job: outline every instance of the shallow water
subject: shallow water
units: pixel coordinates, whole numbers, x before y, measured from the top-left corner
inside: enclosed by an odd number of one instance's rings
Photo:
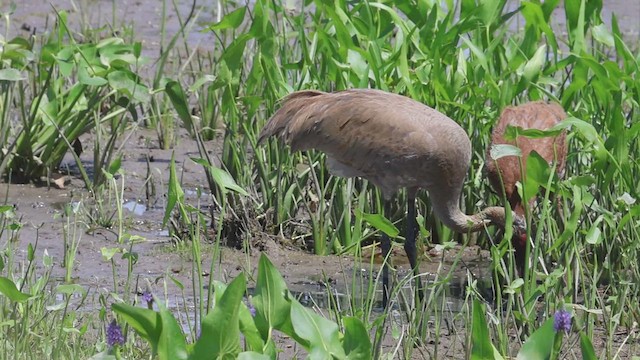
[[[168,168],[171,152],[175,151],[178,170],[182,175],[186,196],[194,203],[208,204],[208,198],[197,191],[206,181],[202,168],[187,159],[198,152],[192,141],[183,137],[173,150],[158,150],[155,131],[138,130],[136,136],[139,140],[126,143],[122,167],[125,171],[125,216],[128,234],[140,236],[146,240],[132,245],[130,249],[140,255],[133,272],[138,287],[129,294],[118,294],[130,298],[150,284],[152,291],[169,301],[169,306],[176,309],[193,309],[193,276],[190,253],[181,252],[171,245],[166,227],[162,226]],[[77,228],[78,253],[74,266],[74,282],[95,294],[105,295],[111,302],[110,292],[123,291],[123,280],[127,273],[127,263],[119,256],[113,257],[118,289],[113,289],[112,263],[102,258],[102,248],[130,247],[121,243],[116,229],[87,229],[86,224],[64,217],[65,204],[91,203],[79,178],[72,178],[64,190],[30,185],[0,184],[0,194],[6,194],[6,204],[16,204],[16,216],[24,225],[17,239],[9,244],[5,232],[0,244],[13,247],[19,261],[26,259],[27,245],[37,242],[36,255],[40,259],[46,251],[54,260],[53,277],[60,280],[64,279],[64,269],[60,266],[64,255],[66,230]],[[281,272],[291,291],[305,305],[326,308],[333,306],[344,309],[353,304],[362,304],[362,289],[352,285],[352,274],[357,273],[364,284],[379,271],[379,262],[372,270],[368,264],[358,264],[349,256],[314,256],[287,244],[283,244],[275,236],[266,238],[264,251]],[[161,42],[159,37],[162,14],[161,2],[154,0],[121,1],[91,0],[78,1],[75,9],[71,1],[53,0],[44,7],[42,1],[21,0],[8,26],[9,36],[26,36],[32,32],[42,33],[53,21],[52,8],[69,10],[71,27],[77,29],[87,23],[96,26],[112,23],[117,28],[124,26],[132,29],[130,34],[119,34],[143,41],[144,55],[157,59]],[[260,252],[256,249],[248,255],[234,249],[223,248],[220,260],[212,267],[212,251],[204,254],[203,268],[215,270],[209,275],[219,280],[228,281],[243,270],[254,274]],[[640,15],[640,1],[606,0],[603,13],[617,12],[625,34],[637,41]],[[199,33],[200,28],[217,18],[217,7],[210,6],[199,9],[197,22],[187,36],[188,42],[195,49],[210,50],[216,40],[210,33]],[[459,265],[457,271],[444,288],[443,295],[451,312],[459,311],[465,295],[467,268]],[[477,279],[487,279],[487,253],[474,248],[458,249],[452,252],[465,251],[463,258]],[[151,173],[160,174],[157,183],[158,198],[149,205],[145,197],[146,167],[145,155],[153,156]],[[178,14],[169,10],[166,20],[167,38],[179,30]],[[393,258],[402,277],[407,274],[409,266],[399,246]],[[427,279],[433,279],[439,264],[424,259],[421,270]],[[554,27],[561,33],[564,28],[563,17],[559,9],[554,16]],[[181,0],[178,7],[181,18],[186,17],[190,10],[190,2]],[[378,289],[374,308],[380,309],[381,293]],[[210,147],[219,154],[220,142],[215,140]],[[81,158],[90,165],[92,154],[86,152]],[[407,287],[403,290],[409,299],[413,291]],[[515,20],[511,25],[516,29],[522,24]],[[82,138],[83,143],[91,144],[91,138]],[[42,270],[42,261],[37,261],[37,268]],[[333,280],[326,287],[324,278]],[[6,11],[6,5],[2,2],[1,9]]]

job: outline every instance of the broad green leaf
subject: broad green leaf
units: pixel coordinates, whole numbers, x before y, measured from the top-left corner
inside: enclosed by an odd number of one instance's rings
[[[121,155],[119,155],[110,163],[108,169],[108,173],[112,175],[113,176],[120,170],[121,166],[121,159],[122,159]]]
[[[87,67],[78,67],[78,79],[79,83],[90,86],[104,86],[109,82],[103,77],[92,74],[87,71]]]
[[[501,14],[503,8],[506,1],[500,0],[483,0],[479,2],[478,16],[487,27],[491,25],[498,19]]]
[[[383,232],[390,237],[393,238],[397,237],[399,233],[398,229],[391,221],[381,214],[376,213],[372,214],[368,213],[364,213],[357,209],[356,216],[361,217],[366,221],[372,226],[378,230]]]
[[[143,338],[148,341],[154,354],[158,352],[159,341],[161,339],[162,323],[161,315],[153,310],[137,307],[122,303],[113,303],[111,309],[123,317],[124,320]]]
[[[573,52],[580,54],[585,48],[585,0],[577,0],[573,1],[565,1],[565,12],[567,20],[568,31],[571,42]]]
[[[109,350],[105,350],[105,351],[98,353],[87,359],[89,360],[117,360],[115,354],[111,354]]]
[[[0,81],[17,81],[24,80],[24,78],[19,70],[12,68],[7,68],[5,69],[1,69],[0,72]]]
[[[546,130],[534,129],[533,128],[527,129],[517,126],[508,125],[505,131],[505,139],[510,141],[514,140],[519,136],[523,136],[529,138],[540,138],[556,136],[560,134],[564,131],[564,128],[560,128],[555,126],[551,128]]]
[[[492,144],[489,154],[491,159],[497,160],[503,157],[510,156],[516,156],[521,157],[522,153],[521,149],[516,146],[508,144]]]
[[[247,41],[251,38],[249,34],[242,34],[234,39],[232,43],[225,49],[220,59],[228,68],[233,75],[240,68],[243,63],[242,57],[243,57]]]
[[[85,295],[86,291],[81,285],[77,284],[63,284],[56,286],[55,293],[71,295],[76,294]]]
[[[582,331],[580,331],[580,344],[582,355],[582,359],[585,360],[597,360],[598,358],[595,353],[595,351],[591,341],[587,335]]]
[[[552,317],[545,321],[543,325],[538,329],[525,341],[516,358],[518,360],[544,360],[549,359],[553,348],[555,337],[555,331],[553,327],[554,318]]]
[[[616,231],[618,232],[622,231],[622,230],[626,224],[634,218],[640,216],[640,205],[636,205],[632,207],[629,210],[622,218],[619,222],[617,226]]]
[[[288,291],[284,280],[266,256],[262,254],[259,261],[258,277],[255,292],[253,296],[253,303],[256,309],[256,315],[255,320],[257,328],[261,332],[263,339],[267,339],[271,329],[276,329],[289,320],[290,303],[285,297],[285,293]]]
[[[477,62],[485,71],[489,72],[491,71],[489,67],[487,58],[485,54],[482,49],[481,49],[465,37],[460,37],[470,50],[472,54],[476,57]]]
[[[533,151],[528,155],[526,166],[526,179],[524,182],[524,199],[527,201],[537,196],[539,192],[540,187],[547,184],[549,177],[552,176],[549,165],[545,159],[540,156],[537,152]]]
[[[366,327],[360,319],[355,317],[343,317],[344,332],[343,347],[347,357],[345,358],[354,360],[357,359],[367,360],[371,359],[372,353],[371,355],[372,347],[370,338]]]
[[[146,103],[150,100],[150,96],[148,88],[144,85],[141,84],[136,81],[136,75],[127,71],[118,70],[108,73],[107,79],[111,87],[122,92],[128,96],[133,100],[134,99],[139,102]]]
[[[101,252],[102,258],[106,261],[110,261],[113,257],[116,254],[122,251],[122,249],[115,247],[117,248],[109,248],[103,247],[102,249],[101,247]]]
[[[13,281],[5,277],[0,277],[0,293],[1,293],[12,301],[21,303],[27,301],[31,296],[30,294],[24,293],[18,290],[18,289]]]
[[[603,241],[602,234],[602,233],[600,229],[600,224],[604,218],[603,219],[603,215],[600,215],[593,223],[587,233],[585,237],[585,241],[589,244],[595,245],[599,244]]]
[[[340,338],[339,329],[337,324],[315,313],[311,310],[304,307],[296,300],[291,300],[291,320],[295,333],[301,338],[309,341],[309,357],[313,359],[320,359],[335,358],[342,359],[346,356],[340,342]]]
[[[214,180],[218,185],[225,189],[233,191],[244,196],[248,196],[248,194],[242,187],[238,186],[232,176],[226,171],[209,163],[205,159],[199,158],[190,158],[195,162],[209,169]]]
[[[212,25],[207,28],[209,30],[214,31],[228,29],[232,28],[237,29],[242,23],[244,19],[246,10],[246,6],[243,6],[225,15],[219,22]]]
[[[273,358],[269,356],[255,352],[243,352],[239,354],[238,353],[237,359],[240,360],[270,360]]]
[[[245,304],[241,303],[239,310],[239,330],[244,336],[245,341],[249,348],[256,351],[262,351],[265,347],[265,343],[262,339],[260,334],[255,325],[253,317]],[[228,285],[218,281],[214,281],[214,292],[216,304],[220,301]],[[263,352],[266,352],[270,349],[268,349]],[[275,352],[272,353],[275,357]]]
[[[481,302],[476,298],[474,298],[473,305],[472,341],[471,357],[472,360],[491,360],[495,359],[494,354],[493,345],[490,338],[489,329],[485,317],[485,309]]]
[[[181,85],[175,81],[169,81],[165,86],[165,90],[178,114],[179,117],[182,121],[187,131],[192,137],[195,136],[195,130],[193,120],[191,114],[189,110],[188,102]]]
[[[534,55],[525,63],[522,74],[524,78],[529,81],[533,81],[540,73],[545,63],[546,59],[546,45],[542,44],[536,51]]]
[[[308,342],[304,339],[300,338],[294,331],[291,322],[290,312],[291,306],[291,298],[283,278],[267,257],[263,253],[259,259],[258,272],[258,277],[256,283],[255,292],[252,301],[256,310],[255,323],[264,341],[271,341],[270,335],[273,329],[279,330],[288,335],[293,337],[296,341],[304,347],[308,349]]]
[[[598,25],[591,28],[592,35],[595,40],[610,47],[614,47],[615,43],[613,35],[609,31],[604,23]]]
[[[157,349],[159,360],[179,360],[188,358],[186,341],[180,326],[177,321],[173,316],[171,312],[162,305],[161,304],[159,313],[160,317],[160,335]]]
[[[76,66],[74,58],[76,53],[74,47],[70,46],[66,46],[59,51],[55,56],[55,59],[62,76],[68,77],[72,75],[73,70]]]
[[[241,274],[230,283],[211,312],[204,318],[201,324],[201,336],[195,344],[192,355],[189,359],[202,360],[214,358],[236,358],[240,351],[239,311],[246,285],[244,274]]]

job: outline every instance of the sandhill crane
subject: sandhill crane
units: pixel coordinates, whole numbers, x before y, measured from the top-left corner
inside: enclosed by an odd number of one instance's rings
[[[503,207],[488,207],[475,215],[467,215],[460,210],[459,203],[463,182],[469,167],[472,149],[468,136],[460,126],[442,113],[407,97],[378,90],[364,89],[354,89],[331,93],[311,90],[295,92],[285,98],[281,107],[266,124],[259,135],[258,144],[274,135],[290,145],[292,151],[317,149],[327,154],[327,166],[332,174],[345,177],[362,177],[367,179],[381,190],[385,200],[384,212],[388,212],[391,198],[401,188],[406,188],[408,201],[406,236],[404,247],[414,274],[418,273],[415,239],[416,229],[415,195],[419,188],[426,189],[429,193],[435,214],[445,225],[458,232],[465,233],[479,231],[489,224],[505,225],[505,211]],[[388,256],[391,245],[389,237],[383,234],[381,245],[385,262],[383,266],[383,306],[387,307],[388,295]],[[515,226],[523,228],[525,223],[520,219],[516,219]],[[420,280],[416,275],[417,287],[421,289]]]
[[[504,135],[508,125],[520,127],[524,129],[532,129],[547,130],[568,117],[561,106],[555,103],[548,103],[537,101],[514,107],[508,107],[504,109],[492,133],[491,144],[507,144],[514,145],[520,148],[522,153],[522,168],[526,170],[526,163],[530,152],[535,151],[549,163],[556,162],[556,171],[559,178],[563,178],[567,153],[566,140],[566,131],[554,137],[535,138],[520,137],[515,141],[505,141]],[[503,192],[513,211],[521,217],[525,217],[525,208],[516,187],[516,182],[521,182],[523,178],[520,165],[520,159],[515,156],[508,156],[493,160],[490,155],[490,146],[486,153],[485,170],[488,178],[493,189],[502,197]],[[514,232],[512,243],[515,253],[515,262],[520,275],[524,277],[527,235],[523,232]],[[535,199],[532,199],[528,205],[530,210]]]

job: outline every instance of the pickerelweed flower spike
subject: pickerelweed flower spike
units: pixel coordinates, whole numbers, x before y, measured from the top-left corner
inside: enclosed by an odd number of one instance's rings
[[[147,291],[145,291],[144,293],[143,291],[142,297],[143,301],[145,301],[149,307],[150,306],[151,306],[153,302],[153,296],[151,292]]]
[[[123,345],[125,341],[122,331],[121,327],[117,323],[115,319],[107,326],[106,337],[107,343],[110,348],[116,345]]]
[[[563,309],[556,311],[554,318],[554,329],[556,332],[563,331],[567,334],[571,329],[571,313]]]

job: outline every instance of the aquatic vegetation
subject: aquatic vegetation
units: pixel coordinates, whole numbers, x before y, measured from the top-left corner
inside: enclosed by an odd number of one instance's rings
[[[72,29],[67,12],[52,10],[56,25],[32,36],[0,40],[0,172],[7,181],[49,181],[56,171],[82,179],[87,191],[78,202],[77,188],[61,214],[64,275],[53,278],[54,258],[38,245],[39,237],[20,239],[27,222],[9,202],[0,207],[0,358],[208,358],[214,355],[251,358],[277,358],[280,350],[273,333],[283,334],[300,348],[299,356],[350,358],[440,358],[451,356],[445,340],[458,337],[466,352],[455,354],[476,359],[525,358],[563,358],[564,353],[583,358],[620,358],[637,354],[640,286],[639,188],[640,58],[637,45],[626,40],[616,16],[602,13],[603,1],[528,1],[513,8],[501,0],[357,2],[339,1],[257,1],[244,5],[222,1],[215,10],[204,7],[179,20],[179,31],[170,35],[161,23],[162,52],[148,62],[137,33],[115,27]],[[523,170],[527,176],[519,188],[524,199],[536,198],[536,206],[527,215],[530,265],[522,278],[515,271],[510,234],[489,229],[475,238],[455,234],[435,219],[427,196],[418,193],[419,238],[438,266],[425,290],[424,302],[416,305],[403,288],[411,286],[413,278],[396,273],[389,312],[375,307],[380,274],[366,250],[385,233],[401,244],[397,228],[403,228],[405,193],[401,193],[384,219],[380,194],[364,180],[331,177],[320,152],[293,153],[277,142],[257,146],[257,136],[265,121],[279,108],[279,99],[297,89],[339,90],[367,86],[404,94],[440,110],[460,124],[472,140],[472,160],[459,206],[468,213],[504,201],[490,191],[482,170],[492,127],[503,107],[528,101],[549,99],[559,102],[570,117],[549,131],[508,129],[504,137],[543,137],[567,130],[569,147],[565,177],[560,180],[546,162],[533,154]],[[219,267],[222,243],[230,236],[249,253],[256,238],[285,238],[293,246],[321,255],[336,254],[351,256],[348,307],[333,302],[322,312],[302,307],[266,256],[259,260],[257,276],[249,258],[235,277]],[[144,193],[162,207],[157,226],[170,227],[171,244],[157,245],[182,254],[189,284],[170,270],[146,284],[138,284],[137,261],[154,255],[137,251],[144,237],[135,235],[122,207],[126,193]],[[148,147],[162,150],[184,141],[196,144],[183,163],[202,171],[194,195],[187,199],[184,181],[185,167],[167,157],[165,173],[150,171],[153,154],[132,154],[122,150],[139,130],[150,130],[158,139],[145,138]],[[461,310],[450,310],[446,294],[454,271],[464,268],[461,257],[470,240],[491,252],[490,279],[480,279],[469,270]],[[92,255],[111,273],[98,290],[73,282],[86,263],[81,233],[103,228],[112,242]],[[136,176],[120,165],[127,156],[146,159],[147,169],[141,189],[131,189],[128,182]],[[186,34],[195,29],[212,34],[217,41],[196,48]],[[489,295],[479,287],[479,279],[492,284]],[[492,151],[494,157],[515,155],[499,148]],[[382,348],[384,338],[398,342],[395,348]],[[198,15],[215,12],[216,21],[202,20]],[[170,285],[182,302],[167,297]],[[162,4],[163,22],[171,10]],[[553,23],[559,19],[566,24],[564,30]]]

